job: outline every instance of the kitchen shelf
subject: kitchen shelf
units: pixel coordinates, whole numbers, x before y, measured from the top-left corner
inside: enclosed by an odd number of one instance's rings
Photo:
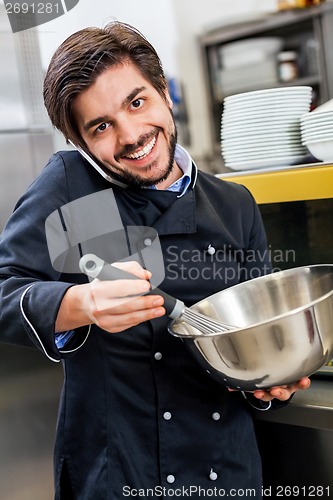
[[[244,185],[250,190],[255,199],[258,204],[277,203],[292,201],[298,201],[333,198],[333,166],[331,162],[327,163],[321,162],[319,163],[293,166],[282,168],[259,169],[248,171],[242,171],[225,174],[217,174],[218,178]]]
[[[313,103],[314,107],[333,97],[333,53],[331,49],[333,45],[333,33],[331,27],[333,23],[333,3],[329,2],[316,7],[301,10],[285,11],[268,15],[258,20],[231,26],[224,26],[204,34],[199,39],[203,60],[203,68],[209,112],[212,144],[214,150],[220,151],[220,129],[224,98],[229,95],[266,88],[270,88],[299,85],[310,86],[314,89]],[[295,50],[298,54],[299,78],[287,83],[278,81],[268,84],[262,84],[259,80],[255,85],[251,74],[252,84],[248,86],[245,84],[239,85],[233,90],[229,83],[226,91],[221,83],[221,73],[223,66],[219,52],[223,45],[242,40],[272,36],[282,37],[283,43],[283,50]],[[308,41],[313,42],[312,63],[309,63],[309,53],[306,49]]]
[[[279,87],[302,86],[307,86],[316,87],[320,85],[322,80],[320,76],[316,75],[317,76],[308,76],[296,79],[292,83],[288,82],[284,83],[278,82]],[[277,87],[277,83],[271,84],[262,85],[258,84],[259,85],[251,86],[250,90],[253,91],[265,89],[273,88]],[[223,102],[224,97],[233,94],[228,92],[223,97],[223,99],[216,99],[215,106],[220,106]]]

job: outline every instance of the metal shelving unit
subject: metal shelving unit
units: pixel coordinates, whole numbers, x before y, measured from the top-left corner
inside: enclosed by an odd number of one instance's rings
[[[333,3],[327,3],[319,6],[302,10],[286,11],[270,15],[260,20],[216,29],[201,36],[199,40],[202,52],[204,77],[205,79],[210,119],[212,145],[215,150],[219,150],[220,132],[220,124],[224,98],[228,95],[246,91],[259,90],[270,86],[259,83],[248,87],[243,85],[242,90],[236,89],[227,93],[223,91],[220,79],[220,73],[223,67],[219,52],[222,46],[231,42],[262,37],[277,36],[283,38],[283,50],[296,50],[298,54],[299,72],[299,78],[287,83],[276,82],[273,86],[308,85],[314,89],[314,104],[318,105],[333,97],[333,53],[331,49],[333,45]],[[315,67],[309,65],[306,59],[306,44],[308,40],[313,40],[315,49]]]

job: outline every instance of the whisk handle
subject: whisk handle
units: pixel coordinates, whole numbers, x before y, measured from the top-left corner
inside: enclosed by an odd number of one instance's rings
[[[80,258],[79,264],[81,271],[92,278],[96,278],[105,281],[111,281],[119,279],[139,279],[137,276],[122,270],[112,265],[107,263],[95,255],[93,254],[87,254]],[[159,295],[163,297],[164,301],[163,307],[164,307],[168,316],[173,319],[178,318],[182,313],[185,307],[184,303],[156,287],[147,292],[145,295]]]

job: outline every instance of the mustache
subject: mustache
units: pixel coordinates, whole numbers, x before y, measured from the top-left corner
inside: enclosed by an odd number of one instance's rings
[[[136,143],[132,144],[125,145],[120,152],[116,155],[115,154],[115,158],[119,163],[119,159],[124,156],[126,156],[133,153],[137,150],[141,148],[157,135],[162,129],[158,127],[155,127],[150,133],[144,134],[140,136]]]

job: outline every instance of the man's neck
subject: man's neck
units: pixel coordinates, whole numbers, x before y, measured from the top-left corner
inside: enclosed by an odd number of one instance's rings
[[[156,189],[161,190],[165,190],[180,178],[182,177],[183,173],[183,171],[178,166],[176,162],[175,161],[171,172],[169,176],[163,181],[157,184],[156,185]]]

